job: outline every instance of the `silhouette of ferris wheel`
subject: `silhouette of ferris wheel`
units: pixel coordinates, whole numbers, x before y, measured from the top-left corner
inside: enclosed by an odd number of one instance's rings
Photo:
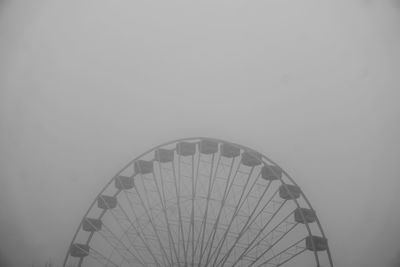
[[[144,153],[129,163],[108,182],[95,199],[84,216],[73,238],[64,261],[63,266],[243,266],[333,266],[327,240],[315,212],[301,189],[289,175],[275,163],[260,153],[247,147],[217,139],[205,138],[186,138],[162,144]]]

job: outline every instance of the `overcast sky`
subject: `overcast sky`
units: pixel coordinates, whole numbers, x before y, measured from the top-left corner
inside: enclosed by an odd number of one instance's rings
[[[329,241],[336,267],[366,267],[389,266],[400,250],[400,179],[399,175],[400,137],[400,1],[390,0],[162,0],[129,0],[10,1],[2,0],[0,6],[0,258],[13,267],[42,263],[49,259],[61,264],[78,223],[91,202],[107,181],[132,158],[161,143],[181,137],[206,136],[224,139],[257,149],[281,165],[299,184],[317,211]]]

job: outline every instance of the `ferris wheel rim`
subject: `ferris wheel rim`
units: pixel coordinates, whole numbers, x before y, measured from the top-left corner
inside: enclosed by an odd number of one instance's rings
[[[286,177],[293,185],[298,186],[296,182],[281,166],[259,151],[244,145],[217,138],[205,137],[186,137],[184,138],[180,138],[160,144],[149,149],[139,155],[130,161],[113,176],[111,178],[99,192],[88,208],[80,221],[72,239],[70,243],[70,247],[72,246],[82,226],[83,221],[95,205],[97,200],[102,194],[112,183],[117,177],[138,160],[149,154],[151,152],[163,147],[180,142],[190,141],[211,140],[220,143],[233,145],[244,151],[248,151],[256,153],[260,156],[263,164],[272,164],[277,166]],[[326,240],[326,236],[324,232],[318,216],[316,216],[315,220],[322,236]],[[301,190],[300,194],[310,209],[314,211],[313,207],[304,192]],[[313,239],[311,239],[311,243],[317,264],[319,265],[319,261],[317,251]],[[304,215],[301,211],[300,214],[305,222],[308,234],[312,237],[312,231],[311,231],[307,221],[304,217]],[[327,252],[330,265],[333,266],[333,264],[329,246],[327,246],[326,252]],[[69,250],[66,254],[62,267],[63,266],[65,267],[69,256]],[[287,190],[287,186],[282,177],[278,177],[281,183]],[[293,200],[298,208],[302,208],[295,197]],[[87,243],[90,243],[94,233],[91,233]],[[117,190],[114,196],[116,196],[123,190]],[[105,214],[106,210],[104,210],[100,218]],[[286,191],[291,195],[290,189]],[[81,261],[79,265],[81,265]]]

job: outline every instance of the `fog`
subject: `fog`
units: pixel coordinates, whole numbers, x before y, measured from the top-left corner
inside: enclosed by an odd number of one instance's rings
[[[315,208],[328,238],[335,266],[340,267],[390,267],[400,250],[399,168],[400,150],[399,90],[400,80],[400,2],[392,0],[282,1],[234,0],[194,1],[171,0],[165,1],[112,1],[96,0],[42,1],[0,1],[0,250],[1,266],[38,266],[48,260],[61,264],[76,228],[89,205],[106,182],[130,160],[158,144],[181,137],[204,136],[219,138],[257,149],[281,165],[299,184]]]

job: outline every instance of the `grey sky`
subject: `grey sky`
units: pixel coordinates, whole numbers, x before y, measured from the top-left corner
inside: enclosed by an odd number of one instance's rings
[[[387,266],[400,250],[399,170],[400,148],[399,137],[400,33],[400,3],[393,0],[282,1],[224,0],[210,1],[113,1],[95,0],[43,1],[2,1],[0,5],[0,256],[9,260],[12,266],[27,266],[33,262],[43,262],[49,258],[61,262],[77,225],[90,203],[104,184],[129,160],[157,144],[180,137],[205,136],[220,138],[258,149],[285,168],[303,189],[317,211],[328,236],[336,267]]]

